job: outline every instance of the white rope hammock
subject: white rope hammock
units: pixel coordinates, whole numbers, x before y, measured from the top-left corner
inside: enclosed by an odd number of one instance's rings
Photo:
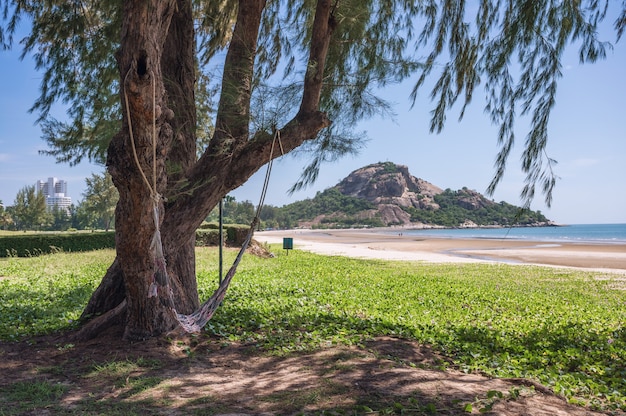
[[[142,169],[137,154],[134,137],[127,93],[125,88],[126,80],[130,71],[129,69],[124,81],[124,96],[128,119],[130,140],[135,162],[150,193],[153,204],[153,214],[155,229],[150,248],[154,258],[154,267],[153,280],[150,285],[147,297],[158,297],[159,289],[165,291],[169,298],[170,306],[180,325],[187,333],[200,332],[212,317],[224,298],[230,283],[245,252],[251,241],[261,213],[268,187],[273,161],[274,148],[277,140],[283,155],[282,144],[280,138],[280,131],[276,130],[273,139],[263,187],[255,215],[247,235],[237,256],[225,277],[210,298],[200,305],[199,309],[188,315],[178,313],[175,308],[172,289],[169,284],[166,261],[163,251],[160,229],[160,222],[158,205],[162,197],[156,190],[157,181],[156,174],[156,88],[154,75],[151,71],[153,94],[152,159],[153,170],[151,184]]]

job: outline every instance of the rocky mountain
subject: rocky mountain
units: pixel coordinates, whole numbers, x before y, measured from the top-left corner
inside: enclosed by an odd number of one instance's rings
[[[366,166],[353,172],[336,186],[342,194],[367,200],[375,204],[392,204],[404,207],[412,207],[420,209],[438,209],[437,205],[434,201],[434,196],[443,193],[442,189],[422,179],[413,176],[408,172],[408,167],[387,162]]]
[[[388,162],[369,165],[354,171],[335,186],[317,194],[313,199],[293,203],[282,208],[283,214],[296,221],[299,227],[325,227],[329,228],[367,226],[394,226],[435,227],[439,226],[456,227],[530,225],[537,226],[551,224],[540,212],[525,210],[505,202],[496,203],[477,192],[466,188],[455,191],[444,189],[410,174],[408,167]]]

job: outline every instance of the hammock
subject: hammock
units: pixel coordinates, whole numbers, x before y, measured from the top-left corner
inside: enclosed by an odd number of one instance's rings
[[[282,144],[280,140],[280,131],[276,130],[274,135],[262,191],[255,215],[247,235],[237,256],[225,277],[210,298],[200,305],[199,309],[188,315],[178,313],[175,309],[172,290],[169,284],[166,261],[164,256],[161,237],[158,205],[161,197],[156,191],[156,114],[154,77],[152,73],[153,85],[153,130],[152,135],[153,143],[153,185],[151,185],[141,167],[137,154],[134,140],[127,94],[124,88],[124,95],[129,126],[129,135],[135,161],[145,183],[150,191],[153,202],[153,213],[155,228],[150,248],[154,259],[154,267],[153,278],[147,294],[148,298],[158,296],[159,289],[165,290],[169,298],[170,306],[180,325],[187,333],[200,332],[212,317],[224,298],[230,283],[244,254],[252,239],[264,202],[268,186],[273,160],[274,149],[277,139],[283,155]]]
[[[174,306],[172,291],[170,287],[165,258],[163,252],[160,232],[158,224],[159,220],[158,208],[155,202],[153,213],[154,211],[155,230],[151,244],[151,248],[154,258],[154,270],[153,279],[148,292],[148,297],[157,297],[159,286],[168,292],[171,307],[181,327],[188,333],[200,332],[212,317],[224,298],[230,283],[244,254],[252,239],[254,231],[258,224],[260,214],[264,201],[269,181],[272,164],[273,143],[260,201],[246,237],[232,265],[217,289],[209,299],[200,305],[199,309],[188,315],[178,313]],[[279,133],[277,133],[276,137],[280,138]]]

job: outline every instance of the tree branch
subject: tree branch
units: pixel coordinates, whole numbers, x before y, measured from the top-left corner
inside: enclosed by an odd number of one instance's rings
[[[303,96],[299,112],[303,114],[309,113],[315,111],[319,108],[325,65],[330,43],[331,36],[336,24],[332,12],[333,7],[330,0],[319,0],[317,4],[314,22],[312,30],[311,45],[310,53],[304,83]]]
[[[161,64],[165,89],[167,93],[167,104],[176,116],[171,118],[170,122],[174,135],[172,143],[167,156],[169,165],[168,174],[168,188],[176,184],[196,161],[196,122],[195,89],[196,76],[194,64],[195,60],[195,48],[192,6],[191,1],[185,0],[177,0],[177,10],[172,17],[163,49]]]
[[[170,227],[180,230],[181,223],[189,228],[179,235],[193,232],[205,216],[225,194],[243,184],[268,161],[281,155],[278,150],[270,156],[273,138],[270,134],[259,134],[252,140],[248,140],[249,132],[250,90],[254,66],[254,50],[264,1],[258,0],[254,2],[242,2],[225,64],[223,86],[216,122],[216,131],[208,149],[192,169],[187,181],[188,185],[169,207],[162,228],[165,235]],[[332,13],[333,8],[331,0],[318,0],[312,31],[311,48],[308,67],[305,77],[302,102],[298,114],[280,130],[281,142],[284,153],[288,153],[308,140],[314,139],[322,128],[330,126],[331,122],[325,113],[319,111],[324,70],[332,33],[336,25]],[[170,244],[180,244],[171,240]]]
[[[241,0],[239,4],[239,9],[232,39],[225,59],[221,94],[216,119],[216,128],[214,136],[210,143],[207,154],[212,155],[232,153],[233,149],[243,144],[247,141],[249,133],[250,107],[251,95],[258,34],[263,10],[265,6],[265,0]]]

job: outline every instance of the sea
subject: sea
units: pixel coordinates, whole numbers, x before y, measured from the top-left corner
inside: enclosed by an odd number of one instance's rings
[[[402,230],[404,236],[426,236],[446,238],[474,238],[497,239],[506,239],[538,241],[557,243],[562,242],[571,242],[605,244],[626,244],[626,224],[579,224],[543,227],[484,228],[442,229],[424,229]]]

